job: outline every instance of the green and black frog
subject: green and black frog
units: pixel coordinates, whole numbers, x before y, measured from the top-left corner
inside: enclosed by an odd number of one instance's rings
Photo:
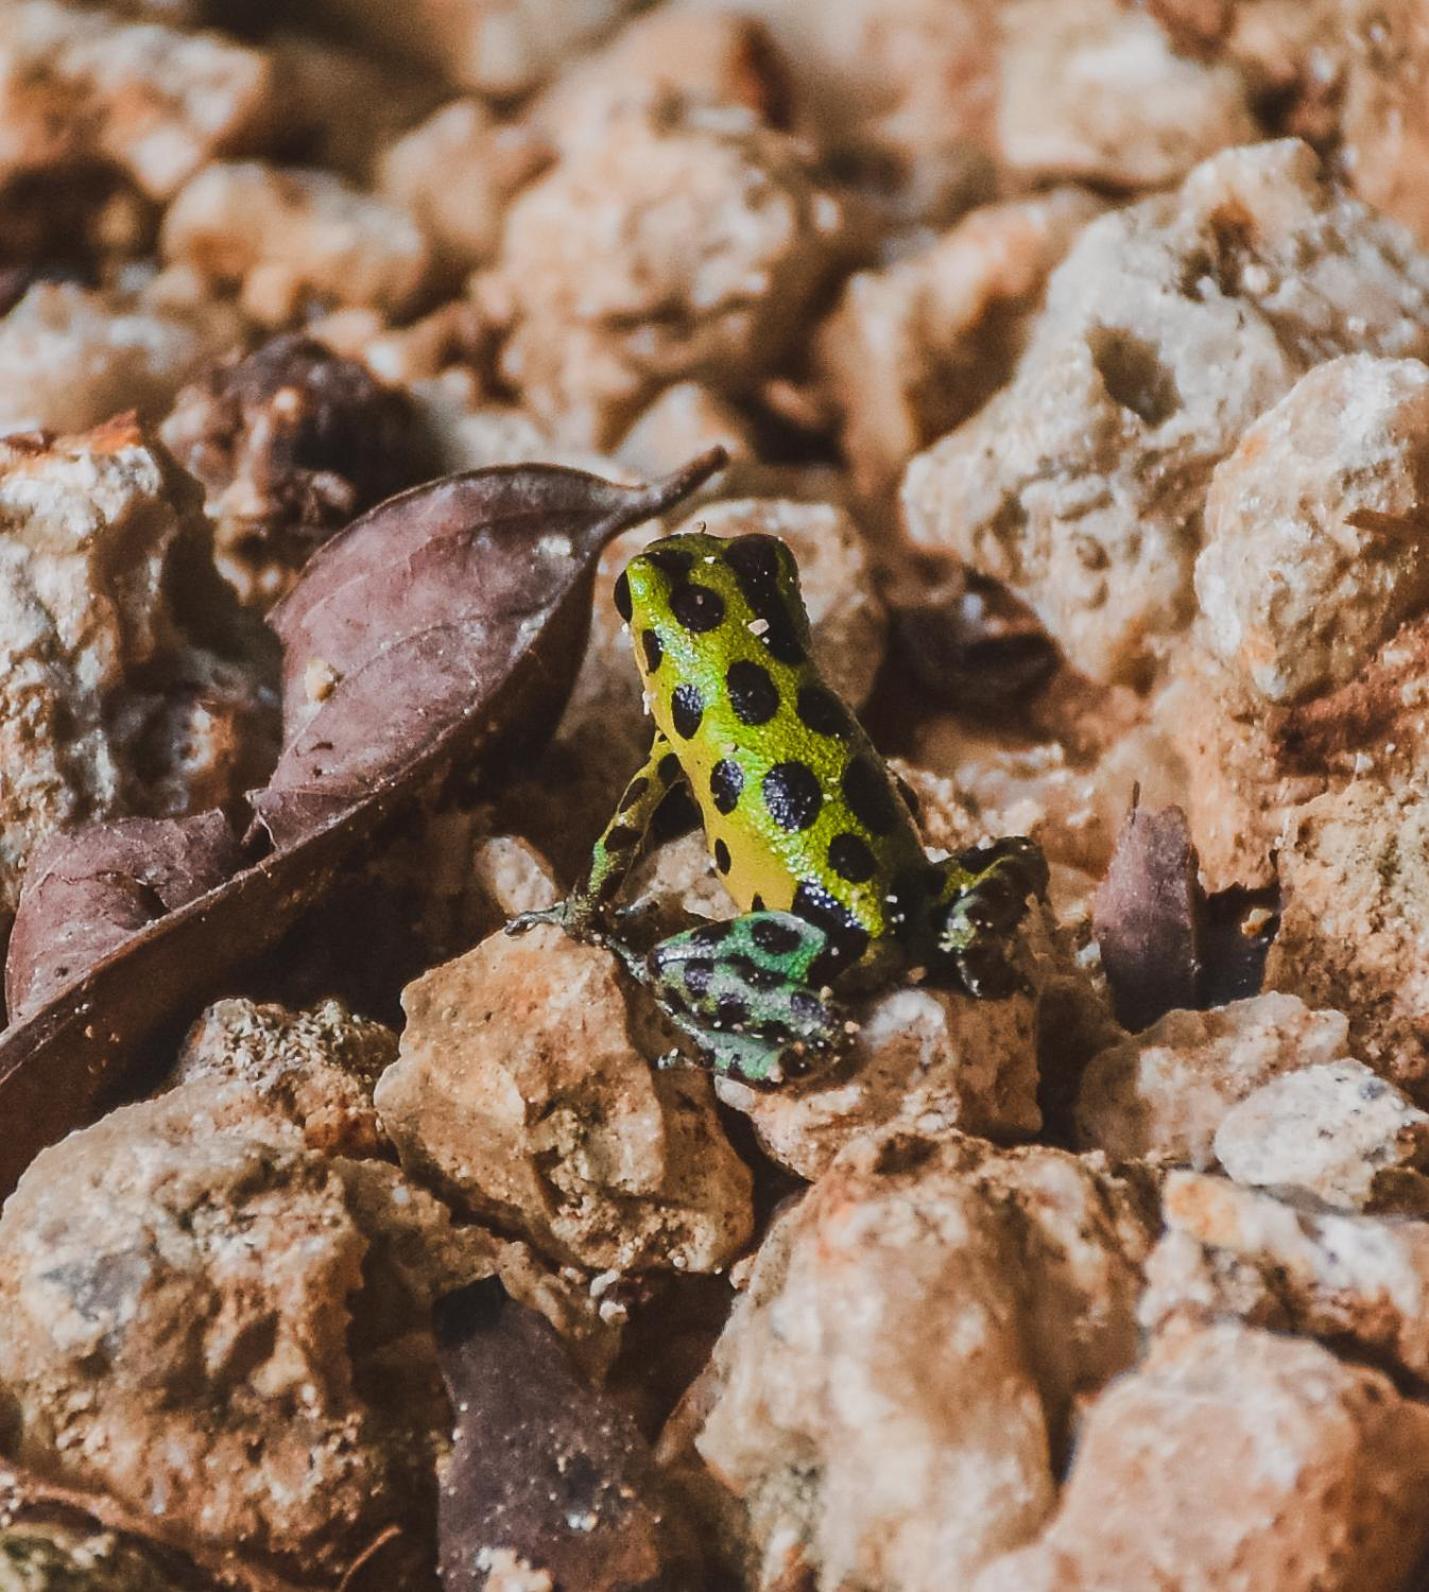
[[[908,798],[846,705],[821,677],[813,659],[796,563],[785,543],[762,533],[726,540],[696,532],[668,536],[631,559],[615,585],[615,603],[628,629],[656,728],[649,758],[629,783],[579,885],[559,907],[515,922],[558,921],[572,934],[613,945],[714,1069],[756,1084],[773,1084],[832,1061],[853,1030],[838,996],[917,977],[995,999],[1017,988],[1011,945],[1030,898],[1046,891],[1047,868],[1039,848],[1023,837],[1006,838],[937,862],[926,856]],[[616,902],[661,803],[682,784],[697,802],[715,867],[743,915],[666,938],[642,957],[615,935]]]

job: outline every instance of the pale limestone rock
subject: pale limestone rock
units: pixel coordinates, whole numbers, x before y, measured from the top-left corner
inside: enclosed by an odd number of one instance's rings
[[[1227,1173],[1238,1183],[1307,1193],[1328,1205],[1349,1210],[1429,1210],[1429,1115],[1416,1108],[1402,1092],[1357,1061],[1345,1060],[1306,1067],[1268,1082],[1233,1107],[1222,1120],[1214,1139],[1215,1156]]]
[[[664,97],[616,107],[600,137],[586,140],[520,194],[508,211],[498,263],[478,284],[479,301],[492,318],[510,326],[500,369],[538,419],[573,444],[609,447],[662,386],[688,377],[735,395],[754,386],[797,337],[802,315],[834,263],[843,222],[838,200],[814,184],[809,151],[740,108],[700,105]]]
[[[1429,602],[1429,523],[1424,516],[1429,483],[1429,367],[1419,360],[1390,360],[1357,353],[1318,366],[1249,429],[1212,477],[1205,510],[1205,545],[1196,562],[1195,585],[1210,650],[1267,700],[1286,704],[1350,682],[1405,618]]]
[[[1429,64],[1429,29],[1423,8],[1413,0],[1256,0],[1225,8],[1209,31],[1208,43],[1219,46],[1245,76],[1259,98],[1279,97],[1285,124],[1333,150],[1336,163],[1355,192],[1374,208],[1408,225],[1422,241],[1429,242],[1429,190],[1425,178],[1429,131],[1425,85]]]
[[[557,463],[629,485],[641,479],[638,473],[591,449],[560,443],[525,410],[490,402],[469,371],[458,367],[415,382],[411,390],[434,459],[444,473],[502,465],[534,462]]]
[[[1412,1092],[1429,1074],[1429,922],[1422,907],[1429,891],[1429,807],[1422,779],[1391,790],[1372,779],[1361,779],[1321,796],[1296,811],[1288,825],[1278,862],[1284,897],[1282,921],[1267,962],[1266,987],[1294,992],[1310,1004],[1336,1007],[1350,1016],[1351,1052]]]
[[[519,836],[505,835],[486,835],[478,840],[471,854],[471,873],[473,881],[503,921],[523,913],[544,910],[557,903],[560,893],[548,862],[537,850]]]
[[[68,282],[40,282],[33,285],[0,322],[0,433],[39,429],[63,432],[85,430],[124,410],[137,410],[145,419],[157,419],[196,369],[239,344],[243,320],[231,307],[218,302],[173,309],[151,294],[89,289]]]
[[[219,163],[206,167],[183,188],[165,214],[160,246],[166,260],[183,262],[216,287],[237,287],[244,310],[263,325],[278,326],[290,321],[313,300],[329,304],[371,306],[386,314],[399,314],[412,304],[428,279],[432,247],[409,212],[384,199],[361,192],[330,173],[316,169],[275,167],[254,162]]]
[[[1289,813],[1325,790],[1325,775],[1286,758],[1283,741],[1272,728],[1265,701],[1195,640],[1172,651],[1166,677],[1148,703],[1148,722],[1175,769],[1175,789],[1159,791],[1159,799],[1182,805],[1199,858],[1202,881],[1208,890],[1269,885],[1275,880],[1274,851]]]
[[[997,89],[998,49],[997,5],[991,0],[842,0],[839,5],[810,6],[803,0],[745,0],[739,11],[757,17],[768,29],[790,80],[796,122],[852,172],[871,200],[897,221],[945,224],[993,186],[992,141]],[[724,0],[694,0],[702,10],[724,9]]]
[[[811,1585],[898,1587],[900,1592],[936,1592],[967,1584],[979,1566],[1033,1534],[1055,1504],[1054,1466],[1063,1451],[1074,1406],[1128,1365],[1135,1354],[1134,1303],[1152,1224],[1140,1190],[1099,1163],[1041,1147],[1003,1153],[978,1140],[887,1131],[857,1138],[797,1206],[780,1218],[758,1253],[750,1281],[716,1350],[709,1409],[696,1445],[713,1475],[743,1500],[764,1569],[752,1584],[773,1589],[801,1571]]]
[[[1197,1331],[1162,1334],[1140,1367],[1102,1393],[1087,1416],[1057,1514],[1039,1542],[1001,1560],[972,1583],[976,1592],[1101,1592],[1160,1587],[1193,1592],[1395,1592],[1405,1584],[1426,1539],[1421,1496],[1429,1473],[1429,1409],[1400,1395],[1382,1373],[1343,1364],[1318,1345],[1225,1323]]]
[[[408,1019],[398,1061],[383,1075],[376,1092],[377,1107],[406,1167],[460,1206],[523,1234],[542,1252],[601,1270],[659,1267],[708,1272],[729,1263],[748,1241],[752,1226],[750,1173],[730,1148],[717,1121],[708,1079],[688,1070],[657,1072],[635,1044],[614,957],[600,948],[576,944],[555,927],[541,927],[517,937],[496,933],[464,956],[425,975],[403,993]]]
[[[1367,203],[1409,225],[1421,240],[1429,243],[1429,94],[1429,19],[1416,0],[1350,0],[1330,13],[1328,33],[1342,64],[1342,97],[1339,113],[1343,165],[1356,191]]]
[[[227,801],[262,778],[276,728],[276,702],[253,660],[229,655],[234,615],[230,595],[214,571],[199,489],[134,421],[122,418],[91,432],[50,442],[32,435],[0,441],[0,891],[0,908],[13,907],[23,869],[37,841],[54,830],[91,818],[129,815],[160,816],[201,810]]]
[[[1203,1174],[1172,1172],[1163,1191],[1164,1234],[1149,1259],[1141,1317],[1149,1327],[1176,1315],[1236,1315],[1273,1329],[1323,1337],[1364,1357],[1398,1366],[1419,1381],[1429,1374],[1429,1222],[1323,1211]]]
[[[538,170],[544,159],[544,145],[521,125],[500,123],[480,101],[460,98],[449,103],[391,144],[381,157],[377,179],[382,192],[418,222],[450,269],[467,269],[488,259],[498,245],[504,212],[511,197]]]
[[[916,763],[943,780],[948,792],[937,805],[961,807],[974,819],[967,843],[1002,834],[1025,834],[1038,841],[1051,861],[1099,878],[1105,872],[1135,788],[1140,785],[1142,804],[1153,807],[1183,800],[1183,781],[1169,756],[1165,736],[1153,724],[1135,724],[1109,736],[1094,758],[1073,734],[1064,739],[1028,741],[1024,732],[968,723],[967,719],[950,713],[926,719],[913,732],[911,754]],[[928,838],[955,848],[929,831]],[[922,795],[926,788],[913,780]]]
[[[1312,366],[1348,350],[1402,358],[1429,352],[1429,261],[1415,252],[1407,235],[1324,182],[1306,145],[1286,141],[1226,151],[1197,167],[1180,188],[1089,223],[1051,279],[1043,312],[1013,380],[971,420],[910,463],[903,485],[903,514],[916,545],[959,557],[1023,595],[1077,667],[1097,680],[1142,678],[1149,672],[1163,638],[1181,632],[1192,616],[1192,567],[1200,542],[1200,517],[1211,472],[1249,426]]]
[[[417,60],[460,87],[502,99],[526,93],[554,74],[564,62],[610,32],[633,7],[637,0],[566,0],[554,7],[546,0],[411,0],[395,7],[384,0],[320,0],[319,7],[380,53]]]
[[[726,10],[703,11],[686,6],[657,7],[635,17],[602,47],[572,62],[530,107],[526,118],[552,144],[566,152],[589,138],[600,138],[613,107],[660,92],[675,92],[693,100],[742,107],[777,126],[786,112],[785,63],[779,60],[765,29],[748,15]]]
[[[1109,0],[1011,0],[998,12],[1004,40],[997,112],[997,149],[1006,167],[1022,178],[1094,181],[1127,189],[1162,186],[1179,179],[1198,161],[1227,146],[1254,142],[1258,134],[1243,77],[1230,65],[1174,52],[1171,40],[1152,17]]]
[[[214,33],[192,34],[156,23],[122,21],[101,10],[60,4],[55,0],[13,0],[0,12],[0,177],[54,173],[87,162],[114,162],[152,199],[166,200],[207,161],[258,140],[274,111],[271,69],[261,52]]]
[[[842,420],[842,441],[861,494],[872,501],[885,496],[912,455],[976,411],[1009,376],[1040,306],[1047,276],[1065,254],[1081,227],[1103,208],[1085,191],[1065,187],[1049,194],[978,208],[928,247],[880,270],[859,271],[848,280],[836,311],[820,329],[815,350],[821,374]]]
[[[1075,1111],[1077,1142],[1083,1148],[1099,1148],[1115,1159],[1151,1158],[1206,1167],[1214,1164],[1213,1136],[1229,1109],[1270,1079],[1298,1068],[1342,1058],[1347,1052],[1348,1021],[1338,1010],[1313,1010],[1298,998],[1272,992],[1204,1011],[1173,1010],[1142,1033],[1122,1039],[1093,1058],[1084,1074]]]
[[[733,460],[750,459],[755,451],[748,422],[731,404],[697,382],[678,382],[664,389],[638,416],[615,450],[620,462],[647,480],[671,472],[691,458],[713,446],[722,445]]]
[[[7,1328],[0,1344],[0,1374],[23,1433],[14,1458],[51,1481],[104,1492],[178,1544],[244,1545],[302,1579],[333,1577],[386,1523],[428,1520],[434,1503],[433,1460],[445,1443],[450,1420],[436,1369],[429,1313],[434,1297],[493,1270],[494,1240],[477,1230],[457,1231],[442,1205],[381,1162],[344,1160],[302,1148],[297,1131],[263,1115],[224,1126],[213,1098],[232,1086],[209,1078],[116,1112],[40,1154],[0,1216],[0,1289]]]
[[[275,1111],[299,1125],[306,1147],[351,1156],[377,1155],[389,1148],[371,1099],[378,1076],[396,1057],[397,1038],[385,1025],[352,1014],[340,1001],[329,999],[301,1012],[233,997],[211,1005],[189,1030],[169,1082],[178,1086],[202,1079],[222,1080],[243,1086],[235,1094],[256,1112]]]

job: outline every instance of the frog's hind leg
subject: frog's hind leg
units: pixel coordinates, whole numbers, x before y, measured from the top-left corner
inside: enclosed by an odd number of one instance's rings
[[[577,937],[593,935],[607,914],[639,857],[658,808],[686,778],[668,739],[657,731],[644,766],[629,781],[611,819],[595,843],[584,875],[565,900],[553,908],[521,915],[510,924],[507,931],[518,933],[537,922],[557,922]]]
[[[792,914],[766,911],[747,914],[731,921],[709,924],[662,941],[649,953],[647,980],[676,1025],[696,1041],[715,1070],[752,1083],[771,1084],[809,1072],[831,1060],[847,1039],[845,1016],[820,980],[821,969],[828,964],[829,937],[824,930]]]
[[[1011,957],[1015,931],[1026,914],[1028,897],[1044,898],[1048,883],[1048,866],[1040,848],[1026,837],[1006,837],[963,853],[939,865],[943,876],[933,912],[938,958],[950,965],[959,983],[974,996],[996,998],[1012,993],[1022,982]]]

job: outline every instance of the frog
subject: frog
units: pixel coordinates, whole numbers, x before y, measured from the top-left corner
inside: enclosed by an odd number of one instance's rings
[[[630,558],[614,584],[614,603],[630,640],[654,728],[648,757],[627,784],[577,883],[558,906],[514,920],[512,933],[544,921],[614,949],[712,1071],[761,1088],[832,1067],[857,1031],[847,1000],[903,980],[950,986],[980,998],[1005,998],[1023,985],[1015,953],[1016,932],[1033,899],[1046,896],[1048,868],[1040,848],[1025,836],[1003,837],[939,860],[923,849],[912,792],[892,772],[843,698],[829,685],[817,663],[796,560],[784,540],[761,532],[720,539],[700,529],[665,536]],[[641,954],[621,935],[619,898],[661,812],[681,793],[694,799],[713,865],[740,914],[673,934]]]

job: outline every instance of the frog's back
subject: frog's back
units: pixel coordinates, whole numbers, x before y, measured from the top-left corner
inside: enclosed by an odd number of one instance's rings
[[[655,722],[671,742],[702,811],[708,843],[725,884],[742,910],[791,910],[840,934],[851,952],[900,937],[902,903],[916,899],[926,865],[915,825],[885,766],[850,711],[820,678],[809,654],[809,632],[793,556],[777,538],[756,534],[728,541],[697,533],[667,537],[630,561],[616,594],[629,628]]]

